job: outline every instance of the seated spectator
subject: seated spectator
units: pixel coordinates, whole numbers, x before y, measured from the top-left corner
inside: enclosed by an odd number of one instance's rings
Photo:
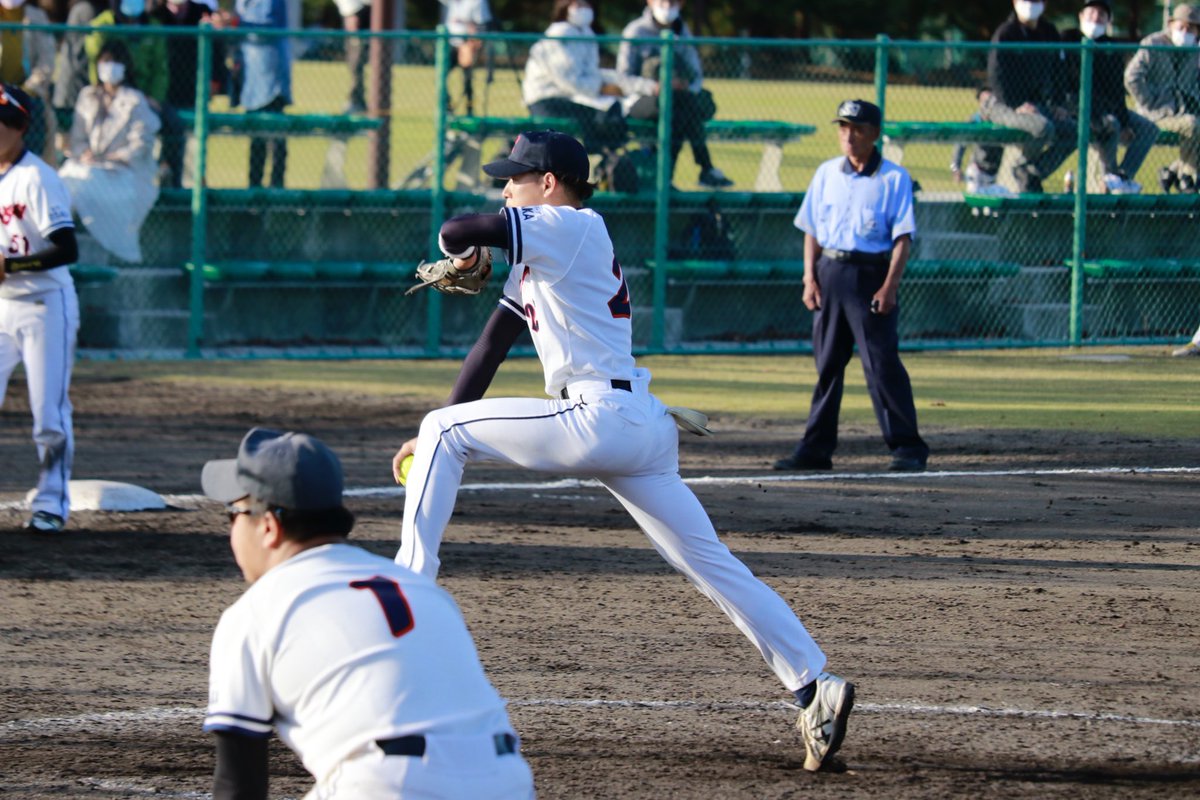
[[[55,127],[50,104],[51,80],[54,68],[55,46],[53,34],[46,30],[32,30],[27,27],[22,31],[11,30],[0,33],[0,77],[7,83],[17,85],[30,95],[32,102],[29,126],[25,133],[26,147],[52,165],[58,162],[53,150],[53,132]],[[50,23],[46,12],[33,3],[28,3],[24,0],[6,0],[0,6],[0,22],[30,26],[45,26]]]
[[[1180,134],[1180,158],[1160,171],[1159,180],[1165,193],[1177,186],[1181,192],[1196,193],[1200,167],[1200,66],[1194,46],[1200,33],[1200,8],[1184,4],[1176,6],[1166,29],[1143,38],[1141,45],[1160,47],[1176,46],[1177,50],[1139,49],[1124,70],[1125,85],[1136,104],[1138,112],[1153,122],[1159,128]]]
[[[1043,193],[1043,180],[1060,166],[1075,148],[1076,123],[1066,104],[1063,77],[1063,53],[1046,49],[994,49],[989,52],[988,63],[989,87],[993,95],[983,107],[983,119],[1003,126],[1024,130],[1032,135],[1021,147],[1022,159],[1013,169],[1013,179],[1020,192]],[[1009,45],[1060,42],[1057,28],[1042,18],[1045,3],[1028,0],[1011,0],[1014,11],[992,36],[992,43]]]
[[[698,181],[702,187],[723,188],[733,184],[720,169],[714,166],[707,146],[704,124],[715,115],[715,104],[710,93],[702,87],[703,75],[699,53],[693,45],[686,43],[674,48],[674,71],[672,101],[671,162],[672,172],[684,140],[690,143],[694,159],[700,170]],[[646,0],[646,7],[641,15],[626,26],[621,35],[627,40],[621,43],[617,59],[617,71],[658,81],[661,46],[656,43],[632,43],[629,39],[658,39],[663,30],[671,29],[677,39],[687,40],[693,36],[680,14],[684,0]],[[630,115],[656,119],[658,115],[657,103],[636,105]]]
[[[241,82],[237,97],[246,114],[281,113],[291,102],[291,58],[290,43],[287,37],[262,38],[250,35],[240,40],[237,49],[241,67]],[[289,24],[286,0],[236,0],[234,13],[219,12],[213,16],[214,27],[238,27],[243,30],[266,29],[286,30]],[[269,147],[272,161],[270,187],[283,188],[287,161],[287,141],[285,137],[250,137],[249,172],[249,186],[261,187]]]
[[[198,49],[197,39],[191,35],[167,36],[168,53],[167,86],[161,105],[164,122],[161,154],[163,186],[180,187],[182,183],[186,136],[182,123],[168,125],[166,120],[179,121],[179,112],[193,110],[196,102],[196,88]],[[151,11],[151,19],[160,26],[195,28],[210,18],[210,9],[207,5],[189,0],[166,0]],[[220,63],[222,57],[214,52],[213,64]],[[214,41],[215,49],[220,48],[223,42]]]
[[[473,70],[484,45],[483,40],[468,38],[473,34],[487,30],[492,21],[492,14],[487,0],[440,0],[444,8],[444,23],[449,33],[457,35],[450,42],[454,50],[449,66],[451,70],[456,64],[463,72],[463,98],[465,102],[465,114],[469,116],[474,114]]]
[[[1140,193],[1143,187],[1133,180],[1156,140],[1157,128],[1148,119],[1128,109],[1123,78],[1125,58],[1123,53],[1107,48],[1097,48],[1093,61],[1090,133],[1105,171],[1104,182],[1106,192],[1116,194]],[[1115,42],[1108,34],[1111,22],[1111,9],[1107,0],[1087,0],[1079,14],[1080,29],[1062,32],[1063,42],[1077,43],[1086,37],[1099,45]],[[1067,51],[1068,101],[1077,104],[1080,65],[1077,51]],[[1118,163],[1118,144],[1123,137],[1128,142],[1124,158]]]
[[[618,149],[626,140],[625,106],[631,106],[639,97],[657,94],[657,82],[599,67],[599,46],[594,40],[594,11],[589,0],[554,0],[551,25],[546,30],[547,38],[537,42],[530,50],[522,84],[523,101],[532,115],[548,117],[566,117],[577,121],[582,130],[585,147],[593,154]],[[565,37],[587,37],[583,40],[565,41]]]
[[[89,63],[85,47],[85,35],[81,33],[64,33],[58,47],[54,64],[52,104],[56,110],[73,113],[80,89],[90,84]],[[100,0],[71,0],[65,24],[74,27],[90,26],[99,9]],[[60,138],[59,149],[66,153],[69,147],[69,130],[57,132]]]
[[[115,0],[114,7],[100,12],[92,21],[93,32],[88,34],[85,40],[85,49],[89,58],[90,79],[94,84],[97,80],[96,63],[99,52],[107,41],[118,38],[125,43],[131,56],[133,69],[140,78],[141,88],[155,113],[161,120],[161,132],[164,142],[164,156],[171,157],[173,152],[181,152],[184,129],[178,114],[167,101],[171,66],[167,36],[159,34],[132,33],[121,29],[131,27],[160,27],[160,21],[146,11],[146,0]],[[164,171],[168,171],[173,167],[168,163],[164,163]]]
[[[102,46],[96,61],[98,82],[81,90],[76,104],[71,132],[69,157],[58,171],[71,195],[75,209],[87,230],[104,248],[123,260],[138,263],[142,258],[139,242],[140,228],[157,198],[156,168],[153,156],[153,142],[161,124],[147,98],[135,85],[136,73],[129,50],[121,40],[113,39]]]
[[[949,167],[956,182],[965,182],[965,192],[971,194],[999,195],[1003,196],[1013,194],[1008,189],[996,183],[996,177],[1002,160],[1003,146],[995,145],[977,144],[973,146],[971,159],[965,171],[961,169],[966,150],[966,145],[959,143],[954,146]],[[980,105],[979,109],[968,118],[967,122],[978,123],[983,121],[982,111],[984,104],[991,101],[992,94],[987,86],[977,88],[976,96]]]

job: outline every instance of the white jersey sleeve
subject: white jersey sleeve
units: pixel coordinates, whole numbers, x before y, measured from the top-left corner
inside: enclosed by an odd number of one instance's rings
[[[43,251],[49,246],[48,236],[57,230],[73,227],[70,197],[65,185],[53,169],[33,153],[27,152],[0,180],[0,245],[8,257],[26,256]],[[13,298],[59,289],[71,285],[72,281],[67,266],[41,271],[17,272],[10,274],[0,286],[0,297]]]
[[[258,738],[269,737],[273,728],[274,706],[269,693],[270,675],[266,660],[269,650],[257,641],[254,621],[248,604],[237,604],[224,612],[215,632],[210,655],[210,678],[208,710],[204,726],[206,732],[230,732]]]

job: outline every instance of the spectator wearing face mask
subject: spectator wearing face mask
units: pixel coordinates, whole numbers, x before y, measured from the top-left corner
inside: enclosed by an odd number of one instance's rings
[[[1179,159],[1160,171],[1159,180],[1165,193],[1177,186],[1181,192],[1196,193],[1200,163],[1200,62],[1195,46],[1200,35],[1200,7],[1180,3],[1174,10],[1165,30],[1146,36],[1139,44],[1169,49],[1139,49],[1126,67],[1124,75],[1125,85],[1136,104],[1137,110],[1161,129],[1176,132],[1180,137]]]
[[[1027,131],[1032,137],[1021,146],[1022,159],[1013,168],[1012,177],[1020,192],[1043,193],[1043,181],[1061,165],[1075,148],[1076,123],[1067,105],[1064,76],[1065,55],[1060,49],[991,49],[988,59],[988,78],[992,97],[982,110],[985,119],[996,124]],[[1043,18],[1044,3],[1027,0],[1012,0],[1013,12],[995,31],[991,42],[1006,45],[1055,43],[1061,41],[1057,29]]]
[[[1107,47],[1099,47],[1095,50],[1093,63],[1090,131],[1093,146],[1098,153],[1104,169],[1104,187],[1106,192],[1114,194],[1141,193],[1142,187],[1134,178],[1157,138],[1157,127],[1146,118],[1128,109],[1123,81],[1125,54]],[[1100,46],[1117,41],[1109,35],[1111,27],[1111,9],[1107,0],[1087,0],[1079,13],[1079,28],[1062,32],[1063,42],[1077,43],[1086,38]],[[1080,68],[1079,51],[1069,50],[1067,54],[1067,82],[1069,103],[1077,105]],[[1118,162],[1118,145],[1124,135],[1128,142],[1124,157]]]
[[[711,93],[704,89],[702,66],[698,50],[687,41],[693,35],[680,15],[684,0],[646,0],[646,7],[641,15],[629,23],[622,32],[623,40],[618,51],[617,71],[658,81],[661,45],[655,42],[635,43],[630,39],[658,39],[664,30],[670,30],[685,44],[675,47],[672,104],[671,164],[673,168],[685,140],[690,144],[694,160],[701,170],[698,179],[700,185],[707,188],[724,188],[733,184],[720,169],[714,166],[706,141],[704,123],[714,115],[716,110]],[[658,105],[654,103],[641,108],[649,108],[650,114],[639,114],[639,107],[635,106],[630,115],[658,118]]]
[[[140,228],[158,196],[152,144],[161,124],[147,98],[135,85],[135,71],[130,53],[124,42],[114,38],[102,46],[96,58],[97,83],[81,90],[76,104],[70,138],[69,158],[58,171],[71,195],[76,212],[91,235],[108,251],[125,261],[139,263],[142,258],[139,242]]]
[[[584,145],[591,154],[618,148],[627,140],[626,106],[635,103],[638,97],[657,93],[657,82],[599,66],[599,47],[594,38],[594,10],[589,0],[554,0],[551,23],[543,39],[531,47],[522,83],[522,99],[532,115],[546,117],[563,117],[576,120],[582,129]]]
[[[55,42],[52,34],[46,30],[11,30],[0,31],[0,81],[20,87],[32,97],[29,126],[25,133],[25,143],[28,149],[47,158],[51,163],[55,163],[52,147],[47,147],[52,141],[53,122],[48,113],[55,54]],[[30,26],[49,25],[47,13],[35,4],[19,0],[0,0],[0,22]]]

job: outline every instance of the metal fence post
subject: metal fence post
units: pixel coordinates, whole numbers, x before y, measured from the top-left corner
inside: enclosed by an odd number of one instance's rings
[[[665,350],[665,329],[670,190],[672,169],[671,148],[672,107],[673,89],[672,84],[674,53],[674,34],[669,28],[661,33],[662,42],[659,81],[659,114],[657,134],[657,157],[654,244],[653,306],[650,345],[652,350],[661,351]]]
[[[196,157],[193,165],[191,262],[192,268],[189,285],[189,322],[186,354],[188,358],[198,358],[204,333],[204,266],[207,248],[207,191],[206,182],[208,131],[208,107],[210,84],[212,73],[212,27],[205,22],[197,30],[198,43],[194,135],[196,142]]]
[[[1069,341],[1073,347],[1082,343],[1083,303],[1083,261],[1085,254],[1086,238],[1087,182],[1087,163],[1090,134],[1092,75],[1095,44],[1085,36],[1081,43],[1077,137],[1077,156],[1074,213],[1069,326]]]
[[[430,225],[428,253],[435,254],[439,252],[438,239],[441,225],[445,218],[446,193],[444,188],[446,165],[446,150],[445,145],[447,125],[447,76],[450,54],[449,36],[445,25],[439,25],[437,29],[438,36],[435,48],[435,69],[434,152],[433,170],[431,188]],[[439,292],[425,292],[427,307],[425,352],[430,355],[437,355],[440,348],[442,325],[442,298]]]
[[[882,117],[886,120],[886,96],[888,71],[889,37],[885,34],[879,34],[876,38],[875,82],[876,100],[876,105],[880,108]]]

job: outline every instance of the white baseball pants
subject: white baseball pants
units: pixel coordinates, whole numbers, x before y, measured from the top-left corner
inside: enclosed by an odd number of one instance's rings
[[[70,380],[80,319],[77,296],[73,287],[65,287],[16,299],[0,298],[0,403],[2,405],[9,377],[19,362],[23,362],[33,420],[33,437],[41,467],[32,510],[48,512],[67,519],[69,512],[68,488],[73,458],[72,406],[69,397]]]
[[[599,479],[632,515],[659,553],[732,620],[754,645],[788,690],[793,691],[814,680],[826,664],[826,657],[784,600],[756,577],[721,542],[704,508],[678,474],[678,430],[662,403],[648,391],[649,372],[639,369],[631,392],[613,388],[608,381],[583,380],[570,383],[566,400],[486,399],[436,410],[425,416],[407,483],[404,519],[397,562],[434,579],[440,566],[437,554],[467,462],[499,461],[537,470]]]

